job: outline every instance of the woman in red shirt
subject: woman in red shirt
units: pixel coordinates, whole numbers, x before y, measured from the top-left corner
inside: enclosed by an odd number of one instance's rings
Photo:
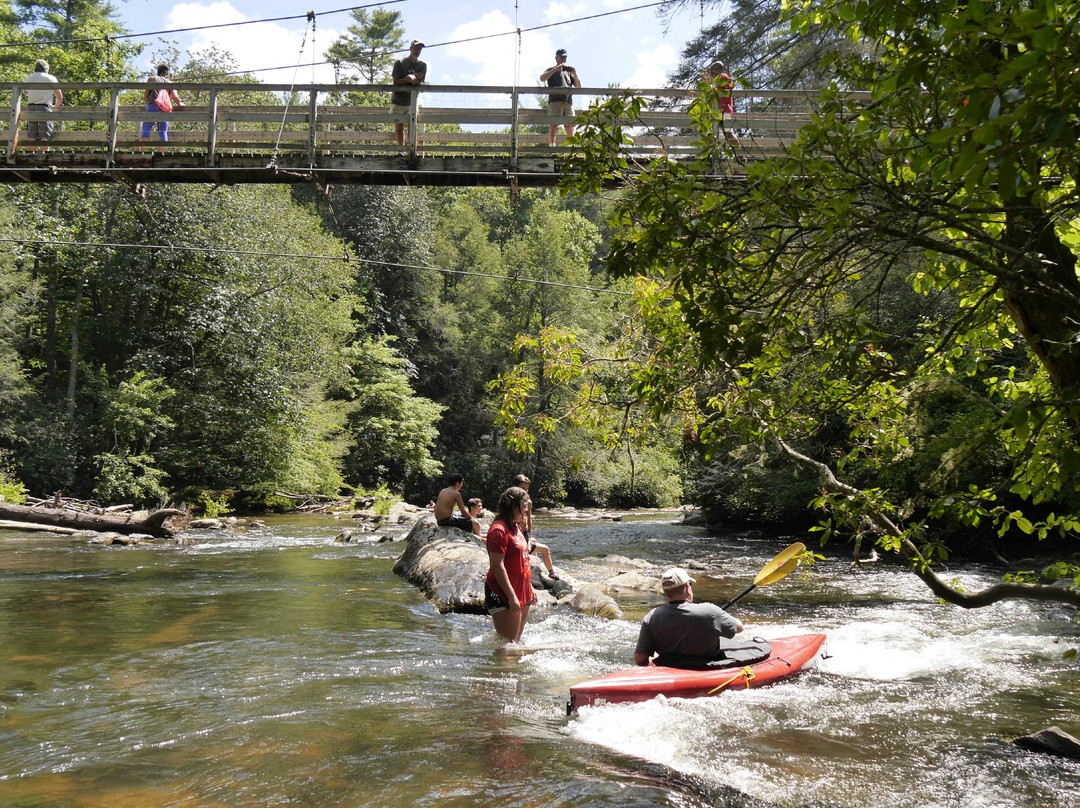
[[[529,500],[527,492],[520,487],[511,487],[504,492],[499,501],[498,512],[488,531],[486,540],[490,565],[485,584],[485,606],[493,619],[494,627],[498,635],[512,642],[519,642],[528,617],[530,606],[537,600],[532,587],[531,565],[528,542],[520,526],[527,511]]]

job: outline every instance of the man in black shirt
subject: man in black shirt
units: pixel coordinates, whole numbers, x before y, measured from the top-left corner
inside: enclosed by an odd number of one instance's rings
[[[427,63],[418,59],[425,44],[421,40],[415,39],[411,43],[409,55],[395,62],[391,76],[393,85],[420,85],[426,79]],[[411,111],[411,93],[401,91],[392,93],[390,113],[409,115]],[[401,122],[395,123],[395,129],[398,145],[404,145],[405,139],[405,125]]]
[[[540,81],[545,82],[551,87],[558,88],[581,87],[581,83],[575,68],[567,64],[567,51],[559,48],[556,52],[556,65],[543,72],[539,77]],[[549,94],[548,114],[563,117],[573,117],[573,110],[572,95],[554,92]],[[549,146],[555,146],[558,124],[550,124],[548,138]],[[573,134],[574,128],[573,123],[566,123],[563,128],[568,136]]]

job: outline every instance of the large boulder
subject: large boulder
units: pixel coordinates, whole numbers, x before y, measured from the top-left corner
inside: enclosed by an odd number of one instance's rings
[[[440,613],[486,613],[484,606],[484,581],[488,568],[488,558],[485,545],[476,537],[457,528],[436,526],[433,519],[421,519],[406,536],[406,548],[394,566],[394,572],[415,585],[431,600]]]
[[[585,614],[611,619],[619,619],[623,616],[620,608],[614,600],[597,587],[591,584],[584,584],[562,598],[558,602],[568,604],[574,609]]]
[[[425,508],[419,507],[403,501],[393,503],[384,520],[385,524],[406,526],[411,527],[418,523],[425,515],[431,513]]]
[[[604,581],[604,588],[617,594],[626,592],[662,595],[663,593],[659,578],[655,573],[644,573],[636,571],[620,572]]]
[[[484,580],[490,565],[485,544],[476,537],[457,528],[439,527],[430,519],[424,518],[414,526],[406,538],[406,548],[394,566],[394,572],[415,585],[431,600],[440,613],[486,613],[484,606]],[[618,619],[622,614],[616,602],[597,587],[589,584],[582,584],[559,568],[559,579],[551,578],[533,565],[533,584],[538,596],[538,608],[565,604],[582,613]]]

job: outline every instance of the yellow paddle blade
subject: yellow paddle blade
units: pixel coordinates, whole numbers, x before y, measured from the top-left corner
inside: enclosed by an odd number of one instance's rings
[[[778,569],[774,570],[771,574],[755,582],[757,586],[765,586],[776,582],[784,578],[799,567],[799,558],[792,558]]]
[[[798,565],[798,556],[805,552],[806,548],[800,541],[792,544],[766,564],[760,571],[754,580],[754,585],[765,585],[780,580],[794,570]],[[794,566],[786,568],[794,561]],[[778,574],[781,570],[785,570],[782,574]]]

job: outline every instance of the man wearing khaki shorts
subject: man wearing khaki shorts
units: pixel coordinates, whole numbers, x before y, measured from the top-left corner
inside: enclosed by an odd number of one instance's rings
[[[539,78],[541,82],[546,82],[548,86],[555,88],[581,87],[581,83],[575,68],[567,64],[567,50],[559,48],[556,52],[556,64],[541,74]],[[549,102],[548,111],[550,115],[562,117],[573,117],[573,106],[572,95],[554,92],[549,94]],[[558,124],[552,123],[549,128],[548,141],[550,147],[555,145]],[[563,125],[566,135],[572,135],[574,131],[573,123],[568,123]]]
[[[418,58],[425,44],[420,40],[415,39],[411,43],[409,55],[395,62],[391,76],[393,85],[419,85],[426,79],[427,64]],[[411,92],[396,92],[392,94],[390,110],[392,114],[410,115],[411,110]],[[405,144],[405,124],[399,121],[395,126],[397,142],[400,147]]]

